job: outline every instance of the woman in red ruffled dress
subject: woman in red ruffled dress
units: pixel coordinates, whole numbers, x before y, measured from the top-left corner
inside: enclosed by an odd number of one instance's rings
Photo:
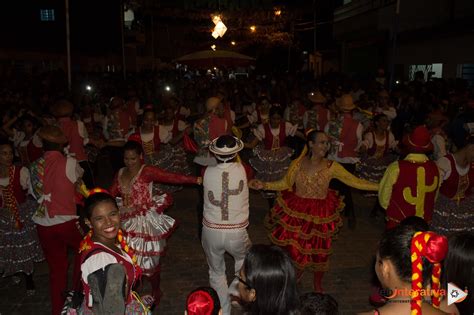
[[[314,291],[322,292],[322,279],[324,272],[328,270],[328,261],[331,250],[332,239],[342,225],[342,220],[340,214],[344,207],[343,199],[333,190],[329,189],[329,183],[333,178],[337,179],[350,186],[358,189],[376,191],[378,190],[378,184],[357,178],[348,172],[339,163],[325,159],[329,146],[329,138],[324,132],[312,130],[307,134],[307,146],[299,158],[292,162],[285,177],[278,181],[265,183],[255,179],[249,183],[249,188],[281,191],[278,196],[275,205],[265,219],[265,225],[268,230],[268,236],[274,244],[284,247],[288,252],[299,272],[297,277],[301,277],[306,268],[314,272]]]
[[[163,214],[164,210],[172,204],[172,196],[166,193],[158,195],[153,194],[153,182],[157,182],[173,184],[202,184],[202,178],[182,175],[165,171],[157,167],[143,164],[143,153],[141,144],[134,141],[128,141],[124,147],[124,162],[126,166],[119,171],[110,190],[111,194],[117,198],[121,214],[122,228],[128,244],[135,249],[138,264],[149,279],[152,285],[154,298],[157,302],[161,293],[159,288],[160,280],[160,261],[166,250],[166,240],[176,228],[176,221],[170,216]]]

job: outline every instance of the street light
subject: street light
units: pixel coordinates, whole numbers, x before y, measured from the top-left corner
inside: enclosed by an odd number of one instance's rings
[[[255,32],[256,31],[256,27],[257,26],[254,25],[250,26],[250,30],[251,32]]]
[[[235,41],[231,41],[231,45],[234,46],[236,45],[236,42]]]

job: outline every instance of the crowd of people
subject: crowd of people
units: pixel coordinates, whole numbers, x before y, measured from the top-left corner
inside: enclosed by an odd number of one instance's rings
[[[363,190],[374,202],[374,209],[367,209],[367,216],[385,216],[386,226],[376,256],[377,294],[370,299],[379,307],[366,314],[440,314],[444,311],[456,314],[469,314],[474,311],[472,295],[459,304],[448,306],[439,289],[450,281],[463,289],[474,290],[473,259],[474,215],[474,94],[462,81],[418,80],[397,86],[389,92],[383,81],[350,79],[334,74],[316,81],[300,76],[252,76],[246,81],[212,76],[167,72],[133,77],[114,86],[114,78],[91,76],[95,93],[63,93],[52,78],[30,88],[14,86],[15,79],[0,94],[2,109],[2,129],[0,133],[0,271],[4,277],[11,276],[18,282],[24,274],[27,294],[35,294],[34,264],[45,259],[48,265],[52,314],[146,314],[160,302],[161,259],[166,250],[167,240],[176,228],[175,220],[163,212],[173,203],[173,193],[187,185],[197,185],[202,200],[197,213],[202,223],[200,239],[209,267],[209,287],[196,289],[187,297],[187,314],[231,314],[232,305],[242,307],[250,314],[337,314],[337,302],[323,291],[323,275],[330,270],[331,243],[345,221],[350,229],[358,228],[352,197],[353,189]],[[268,200],[269,210],[263,222],[272,245],[252,245],[249,234],[249,189],[258,191]],[[435,293],[428,300],[419,295],[386,297],[382,290],[427,289]],[[313,273],[314,292],[299,296],[296,285],[306,270]],[[68,288],[68,248],[75,252],[71,294],[65,304],[64,293]],[[233,256],[236,277],[228,284],[224,256],[226,252]],[[152,289],[140,297],[133,288],[146,280]],[[98,182],[105,183],[108,172],[115,175],[109,187],[96,188]]]

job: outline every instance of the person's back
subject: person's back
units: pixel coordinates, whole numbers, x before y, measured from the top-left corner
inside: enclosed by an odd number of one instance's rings
[[[241,228],[248,226],[249,204],[249,194],[245,170],[241,163],[233,162],[229,163],[221,163],[215,166],[211,166],[206,169],[203,179],[203,186],[205,199],[204,204],[204,219],[203,224],[211,228],[215,225],[219,225],[220,230],[224,224],[231,226],[242,225]],[[226,196],[224,201],[221,196]]]

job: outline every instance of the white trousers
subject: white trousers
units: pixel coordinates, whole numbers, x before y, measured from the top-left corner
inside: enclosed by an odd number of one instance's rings
[[[234,274],[239,272],[242,266],[246,254],[251,245],[251,243],[246,229],[232,231],[226,231],[211,229],[203,225],[202,234],[202,244],[207,260],[209,267],[209,277],[210,285],[218,294],[223,312],[223,315],[231,315],[231,306],[229,294],[238,295],[237,285],[239,281],[234,278],[229,288],[225,270],[226,270],[224,255],[226,251],[235,259],[234,268]]]

